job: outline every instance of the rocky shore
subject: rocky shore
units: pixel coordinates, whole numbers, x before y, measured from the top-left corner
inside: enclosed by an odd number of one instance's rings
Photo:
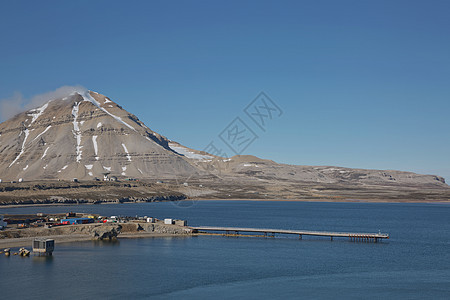
[[[122,197],[114,199],[83,199],[62,197],[54,196],[44,199],[25,199],[15,200],[0,202],[0,206],[21,205],[29,205],[62,204],[94,204],[117,203],[129,203],[150,202],[173,201],[185,200],[187,196],[181,195],[170,195],[168,196],[157,196],[138,198],[140,197]]]
[[[176,201],[186,199],[186,195],[177,191],[170,185],[139,182],[95,182],[85,183],[62,181],[48,181],[45,182],[0,183],[0,206],[9,205],[39,205],[54,204],[58,205],[63,204],[91,204],[114,203],[151,202],[164,201]]]
[[[97,223],[91,224],[73,225],[49,228],[30,228],[4,231],[0,231],[0,248],[25,247],[29,247],[33,239],[37,237],[49,238],[54,239],[56,243],[95,240],[113,240],[122,238],[145,237],[180,236],[187,236],[192,235],[192,231],[189,227],[156,223],[134,222],[120,224],[105,224]]]

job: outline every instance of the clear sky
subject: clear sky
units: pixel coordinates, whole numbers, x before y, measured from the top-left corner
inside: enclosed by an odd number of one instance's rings
[[[22,1],[2,1],[0,5],[0,99],[10,99],[20,93],[28,100],[34,95],[54,90],[65,85],[80,85],[108,96],[145,122],[150,128],[189,147],[202,149],[212,140],[220,142],[218,136],[229,123],[239,116],[259,137],[243,152],[283,163],[405,170],[442,175],[450,180],[450,1],[320,1]],[[262,90],[284,111],[282,115],[268,122],[265,133],[242,111]]]

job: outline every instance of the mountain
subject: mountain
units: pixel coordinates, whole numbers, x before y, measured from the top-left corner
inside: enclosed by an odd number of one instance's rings
[[[95,178],[103,178],[104,174],[110,172],[111,176],[141,178],[173,177],[175,173],[179,175],[197,174],[197,169],[190,164],[185,157],[177,153],[169,147],[170,140],[151,130],[135,116],[127,112],[109,98],[94,92],[80,90],[60,99],[51,100],[40,107],[17,115],[0,125],[0,178],[4,180],[36,180],[57,179],[70,180],[74,178],[81,180],[91,180]]]
[[[448,188],[443,177],[431,175],[422,175],[409,172],[378,170],[353,169],[338,167],[285,165],[251,156],[242,155],[229,158],[219,157],[184,146],[153,131],[143,123],[134,115],[129,113],[109,98],[96,92],[80,90],[62,98],[51,99],[42,106],[19,114],[0,125],[0,178],[4,181],[71,180],[75,178],[84,182],[105,176],[114,176],[120,179],[133,178],[144,180],[157,180],[162,179],[183,180],[204,179],[200,183],[219,183],[225,186],[266,186],[274,186],[269,192],[275,197],[284,190],[285,194],[304,184],[348,185],[362,187],[367,186],[387,186],[394,187],[425,186]]]

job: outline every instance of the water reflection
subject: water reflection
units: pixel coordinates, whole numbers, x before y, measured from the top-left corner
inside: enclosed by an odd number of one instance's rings
[[[52,264],[54,260],[54,257],[52,256],[36,255],[32,255],[32,262],[35,264]]]
[[[92,241],[92,244],[96,247],[116,247],[120,246],[120,241],[117,239],[113,240],[96,240]]]

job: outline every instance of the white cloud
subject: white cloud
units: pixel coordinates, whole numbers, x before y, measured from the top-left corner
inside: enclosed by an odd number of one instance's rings
[[[0,100],[0,120],[5,121],[19,113],[28,110],[39,107],[50,100],[52,100],[64,97],[74,92],[85,92],[87,89],[83,87],[78,85],[79,86],[63,86],[55,90],[40,94],[34,96],[29,99],[24,98],[20,92],[15,92],[12,97]]]
[[[2,120],[6,120],[24,110],[24,105],[25,99],[24,99],[22,94],[18,92],[15,92],[13,96],[10,98],[0,100],[0,119]]]

